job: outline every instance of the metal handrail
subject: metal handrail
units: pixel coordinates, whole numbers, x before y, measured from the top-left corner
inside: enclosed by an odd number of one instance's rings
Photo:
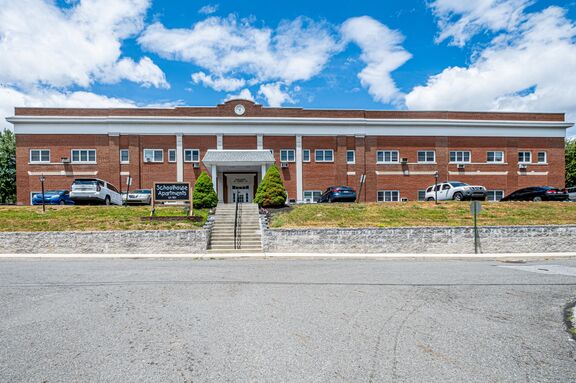
[[[234,249],[238,249],[239,247],[238,225],[238,212],[239,206],[238,199],[238,195],[236,194],[236,198],[235,213],[234,232]]]

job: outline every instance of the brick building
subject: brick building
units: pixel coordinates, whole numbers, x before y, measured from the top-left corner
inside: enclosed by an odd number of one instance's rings
[[[40,191],[39,175],[45,175],[47,189],[69,189],[74,178],[96,177],[106,180],[122,190],[126,189],[126,176],[131,175],[134,181],[132,188],[151,188],[154,181],[184,181],[193,183],[203,169],[211,175],[221,201],[230,202],[233,189],[240,190],[243,199],[250,201],[265,170],[274,162],[279,167],[291,200],[310,201],[330,185],[347,185],[358,189],[360,176],[365,174],[366,182],[360,197],[361,201],[419,200],[425,188],[434,183],[434,173],[439,172],[439,180],[454,180],[487,186],[491,200],[520,188],[533,185],[564,186],[564,142],[566,129],[572,126],[561,113],[430,112],[416,111],[312,110],[297,108],[266,108],[245,100],[232,100],[215,107],[181,107],[161,109],[117,109],[15,108],[15,116],[7,119],[15,127],[17,152],[17,199],[19,204],[29,204],[32,193]]]

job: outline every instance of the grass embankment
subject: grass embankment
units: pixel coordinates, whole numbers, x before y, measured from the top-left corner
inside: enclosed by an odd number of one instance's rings
[[[127,207],[113,206],[109,207],[101,206],[46,206],[46,213],[42,212],[42,206],[9,206],[0,207],[0,232],[19,231],[96,231],[119,230],[167,230],[190,229],[202,227],[208,215],[208,210],[195,210],[194,214],[203,218],[201,222],[181,221],[159,221],[145,222],[141,221],[141,217],[148,217],[150,213],[150,206],[131,206]],[[183,207],[163,207],[156,209],[156,216],[184,216]]]
[[[304,227],[394,227],[419,226],[469,226],[473,224],[469,202],[443,202],[437,205],[432,202],[405,202],[399,203],[339,204],[318,204],[298,205],[287,211],[273,213],[270,226],[275,228]],[[551,225],[576,224],[576,203],[546,202],[536,203],[528,202],[492,203],[482,202],[482,212],[478,215],[478,226],[507,225]]]

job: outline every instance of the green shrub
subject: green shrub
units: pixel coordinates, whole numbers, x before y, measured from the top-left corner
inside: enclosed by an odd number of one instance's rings
[[[287,198],[287,193],[280,175],[278,168],[274,165],[267,170],[264,178],[258,187],[254,202],[263,207],[280,207],[284,206]]]
[[[206,172],[203,171],[198,178],[194,186],[193,199],[193,204],[195,209],[202,208],[212,208],[216,206],[218,202],[218,198],[216,193],[214,190],[213,184],[211,179]]]

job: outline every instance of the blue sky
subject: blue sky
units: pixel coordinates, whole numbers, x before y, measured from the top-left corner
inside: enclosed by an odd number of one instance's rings
[[[0,0],[0,117],[11,115],[14,106],[139,106],[214,105],[234,97],[251,98],[264,105],[314,108],[554,111],[566,112],[573,121],[576,114],[576,1],[566,0],[425,0],[383,1],[304,1],[274,2],[258,0],[186,1],[152,0]]]

